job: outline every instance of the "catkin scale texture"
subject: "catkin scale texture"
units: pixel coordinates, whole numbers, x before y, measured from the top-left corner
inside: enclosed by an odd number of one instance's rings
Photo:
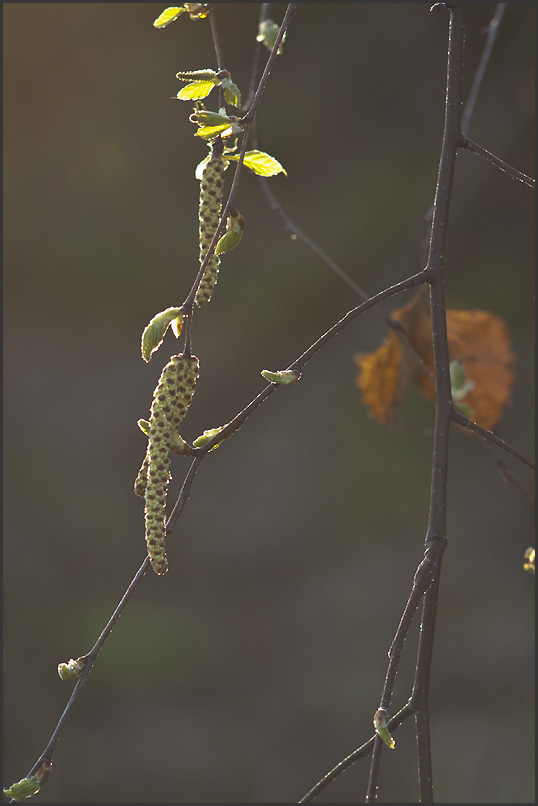
[[[199,256],[201,264],[209,248],[219,222],[222,202],[224,182],[224,163],[220,155],[223,145],[214,144],[211,156],[203,171],[200,187],[199,218]],[[213,254],[208,263],[201,280],[195,298],[195,303],[200,307],[210,301],[214,287],[217,283],[220,259],[217,255]]]
[[[194,356],[177,355],[172,357],[169,363],[164,368],[154,393],[149,424],[149,439],[148,450],[135,484],[135,492],[145,496],[145,532],[147,548],[153,570],[158,574],[164,574],[168,568],[165,550],[166,530],[166,494],[170,478],[169,467],[169,456],[172,438],[185,415],[192,399],[199,370],[199,360]]]

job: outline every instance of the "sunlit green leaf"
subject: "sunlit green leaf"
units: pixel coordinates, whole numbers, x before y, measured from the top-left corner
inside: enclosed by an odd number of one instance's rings
[[[182,308],[169,308],[153,317],[142,334],[141,349],[143,359],[148,363],[153,353],[161,346],[167,328],[173,320],[178,318],[182,312]]]
[[[195,135],[204,139],[212,139],[216,137],[220,134],[226,136],[232,135],[232,128],[227,124],[223,124],[218,126],[204,127],[199,128]]]
[[[195,439],[192,445],[197,448],[201,448],[222,430],[225,427],[223,426],[215,428],[204,431],[202,435]],[[221,443],[219,443],[212,447],[209,452],[210,452],[218,448]]]
[[[183,320],[183,316],[179,316],[171,321],[171,328],[175,338],[179,338],[182,328]]]
[[[32,796],[39,791],[41,784],[32,778],[25,778],[6,789],[2,789],[7,798],[11,798],[15,801],[20,801]]]
[[[214,81],[198,81],[189,84],[182,88],[177,95],[177,98],[181,100],[190,100],[206,98],[215,86]]]
[[[224,89],[224,93],[225,99],[227,103],[237,107],[241,107],[241,94],[239,89],[236,84],[229,79],[222,79],[222,86]]]
[[[169,24],[177,19],[181,14],[187,10],[184,5],[180,7],[170,7],[164,10],[159,16],[153,23],[153,26],[157,28],[164,28]]]
[[[294,383],[301,377],[301,373],[296,370],[284,370],[275,372],[267,370],[262,370],[261,373],[262,377],[270,382],[285,385],[289,385]]]
[[[255,173],[260,176],[267,177],[275,175],[281,172],[287,176],[287,173],[281,164],[275,158],[264,152],[254,150],[245,153],[244,161],[244,165]],[[227,159],[237,161],[240,157],[237,155],[230,155]]]
[[[230,230],[223,235],[216,244],[215,251],[215,255],[224,254],[235,248],[241,240],[242,236],[242,230],[234,231],[235,230]]]

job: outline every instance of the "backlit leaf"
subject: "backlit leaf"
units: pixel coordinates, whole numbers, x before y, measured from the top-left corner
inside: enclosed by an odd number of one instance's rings
[[[224,89],[224,93],[225,99],[227,103],[236,107],[241,107],[241,94],[239,89],[236,84],[229,79],[222,79],[222,86]]]
[[[177,98],[181,100],[190,100],[206,98],[215,86],[214,81],[198,81],[189,84],[182,88],[177,95]]]
[[[267,177],[275,175],[281,172],[288,176],[282,165],[274,158],[268,154],[257,150],[245,152],[244,165],[255,173],[260,176]],[[230,155],[227,159],[237,161],[240,157],[237,155]]]
[[[200,127],[194,135],[206,139],[213,139],[219,135],[224,136],[230,136],[232,133],[232,128],[227,124],[220,124],[222,125],[212,126]]]
[[[178,18],[181,14],[187,10],[184,5],[180,7],[170,7],[164,10],[159,16],[153,23],[153,26],[159,29],[165,27]]]
[[[153,317],[146,327],[142,335],[141,346],[142,357],[148,363],[152,355],[161,345],[167,329],[171,322],[179,317],[182,312],[182,308],[169,308]]]

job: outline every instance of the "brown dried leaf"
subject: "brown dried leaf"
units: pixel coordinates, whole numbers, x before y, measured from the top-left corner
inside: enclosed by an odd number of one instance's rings
[[[510,346],[510,336],[507,326],[500,318],[488,312],[479,310],[447,310],[447,333],[450,359],[460,359],[468,379],[476,384],[465,400],[473,411],[473,421],[490,430],[497,424],[509,399],[514,379],[512,368],[515,356]],[[414,356],[403,346],[392,331],[384,344],[372,353],[354,356],[360,371],[357,383],[362,392],[363,400],[373,416],[383,423],[392,421],[400,411],[408,381],[413,378],[424,396],[430,399],[435,399],[434,386]],[[424,285],[407,305],[393,312],[392,316],[400,320],[404,326],[411,345],[433,374],[434,367],[430,311],[427,289]]]

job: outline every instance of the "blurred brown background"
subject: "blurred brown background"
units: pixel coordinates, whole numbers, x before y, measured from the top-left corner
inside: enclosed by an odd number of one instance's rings
[[[197,183],[193,171],[206,152],[187,119],[191,106],[176,100],[176,71],[215,67],[208,24],[183,17],[161,32],[151,26],[165,4],[4,3],[5,529],[5,786],[23,777],[46,744],[72,688],[58,679],[56,665],[89,650],[144,557],[143,504],[131,491],[146,446],[135,420],[147,416],[156,379],[177,345],[171,334],[148,366],[139,357],[140,333],[154,313],[183,301],[197,269]],[[57,747],[51,780],[36,802],[296,802],[323,774],[370,735],[392,640],[422,548],[428,509],[433,407],[411,390],[402,427],[390,430],[368,418],[355,385],[354,352],[374,349],[387,333],[378,318],[368,312],[311,361],[297,386],[277,392],[228,442],[203,463],[168,553],[171,571],[163,578],[147,574],[107,643]],[[432,202],[442,133],[448,17],[423,4],[300,4],[265,91],[259,116],[261,147],[282,161],[289,174],[269,180],[290,217],[372,294],[418,270],[426,213]],[[533,800],[533,579],[522,571],[523,551],[533,543],[532,506],[515,484],[505,484],[490,454],[479,442],[457,431],[450,442],[449,549],[445,555],[432,683],[432,732],[436,799],[440,802],[527,802]],[[196,315],[193,339],[203,369],[183,431],[187,440],[230,419],[264,387],[259,370],[283,368],[358,301],[269,211],[254,176],[245,174],[236,202],[248,222],[241,247],[224,258],[214,300]],[[518,359],[513,401],[497,432],[526,453],[533,445],[533,206],[531,190],[465,152],[458,159],[447,251],[446,290],[450,307],[488,309],[507,320]],[[533,3],[509,3],[468,136],[522,170],[533,175]],[[260,5],[223,3],[215,7],[225,62],[246,98]],[[383,754],[381,800],[414,802],[417,798],[414,730],[411,720],[396,733],[397,752]],[[469,89],[495,5],[481,2],[468,8],[465,91]],[[369,762],[360,762],[326,790],[321,802],[356,802],[364,797]],[[395,711],[410,695],[417,625],[406,646],[394,696]],[[169,500],[174,501],[189,461],[175,457]],[[528,469],[503,456],[525,487],[533,486]],[[280,22],[286,5],[275,3],[270,14]],[[383,308],[388,311],[410,298],[404,295]]]

